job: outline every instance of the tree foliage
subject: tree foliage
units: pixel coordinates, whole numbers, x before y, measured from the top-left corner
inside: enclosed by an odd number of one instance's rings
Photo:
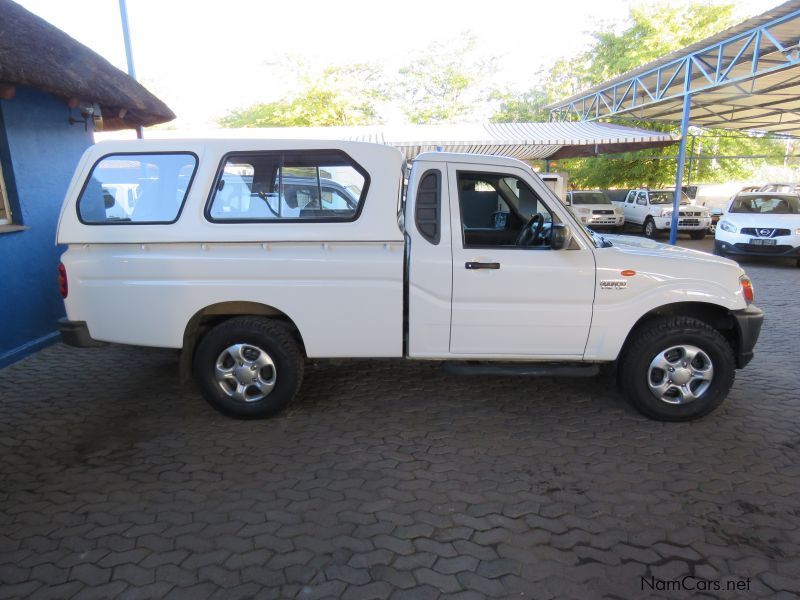
[[[481,57],[476,51],[477,42],[474,35],[467,33],[454,43],[434,42],[399,69],[395,96],[409,121],[413,123],[444,123],[462,120],[472,112],[481,94],[481,82],[495,70],[495,58]]]
[[[377,67],[367,64],[357,64],[340,67],[328,67],[316,74],[304,61],[289,56],[284,64],[289,64],[298,81],[299,91],[276,101],[256,104],[245,108],[233,110],[218,120],[222,127],[280,127],[369,125],[381,122],[376,106],[387,97],[380,71]],[[275,69],[284,66],[276,64]]]
[[[499,102],[499,107],[490,119],[494,122],[530,122],[547,121],[548,113],[544,108],[548,103],[547,93],[542,89],[533,89],[521,94],[495,92],[492,97]]]

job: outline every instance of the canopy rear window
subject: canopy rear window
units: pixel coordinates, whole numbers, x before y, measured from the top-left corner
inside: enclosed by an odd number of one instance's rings
[[[179,217],[197,167],[197,157],[191,153],[151,153],[145,154],[133,153],[127,154],[120,153],[105,156],[94,165],[79,197],[77,207],[79,219],[82,223],[95,225],[132,224],[173,224]]]

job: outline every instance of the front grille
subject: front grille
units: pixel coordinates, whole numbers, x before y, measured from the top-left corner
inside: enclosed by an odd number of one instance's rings
[[[758,227],[760,228],[741,228],[741,234],[748,235],[755,237],[762,237],[769,238],[781,236],[787,236],[791,234],[791,230],[782,228]]]
[[[678,223],[678,226],[699,226],[701,222],[697,219],[680,219]]]
[[[789,252],[792,248],[792,245],[774,245],[768,246],[756,245],[745,243],[735,243],[735,247],[742,250],[750,252],[768,254],[780,254]]]
[[[613,215],[615,211],[611,210],[594,210],[593,213],[595,215]]]

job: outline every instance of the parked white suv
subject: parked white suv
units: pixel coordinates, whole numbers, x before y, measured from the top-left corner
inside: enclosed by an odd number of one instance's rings
[[[762,192],[738,193],[733,199],[718,224],[715,234],[715,253],[719,255],[748,256],[761,256],[797,259],[797,266],[800,267],[800,199],[797,194],[786,194]]]
[[[626,223],[640,225],[645,236],[652,238],[656,236],[659,231],[666,231],[670,229],[673,214],[674,190],[631,189],[628,193],[624,201],[615,203],[623,208]],[[688,196],[681,191],[681,197],[678,222],[678,231],[690,233],[692,239],[702,239],[707,233],[712,222],[708,209],[704,207],[691,205]]]
[[[601,365],[617,364],[620,384],[634,404],[647,416],[665,420],[688,420],[707,414],[724,401],[736,372],[750,361],[764,314],[753,305],[753,287],[740,266],[727,259],[628,236],[604,237],[586,229],[525,163],[508,158],[434,152],[421,154],[413,162],[404,197],[404,158],[398,150],[382,145],[337,141],[220,139],[109,141],[89,147],[77,168],[59,220],[58,243],[67,245],[59,275],[67,316],[60,326],[64,342],[85,347],[104,342],[182,349],[181,373],[193,373],[205,398],[218,409],[238,417],[261,417],[280,411],[299,392],[306,358],[391,357],[443,361],[453,369],[495,374],[587,376],[597,374]],[[121,219],[105,205],[103,185],[111,182],[136,187],[128,217]]]
[[[622,208],[613,204],[603,191],[568,191],[566,199],[566,203],[577,218],[588,227],[595,229],[610,229],[617,232],[622,232],[625,220]]]

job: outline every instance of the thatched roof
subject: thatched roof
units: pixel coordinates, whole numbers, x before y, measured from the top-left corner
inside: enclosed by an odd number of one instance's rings
[[[133,79],[93,51],[54,26],[10,0],[0,0],[0,86],[13,90],[13,86],[30,86],[57,96],[68,102],[97,103],[101,107],[105,131],[152,125],[173,120],[176,116],[165,104]]]

